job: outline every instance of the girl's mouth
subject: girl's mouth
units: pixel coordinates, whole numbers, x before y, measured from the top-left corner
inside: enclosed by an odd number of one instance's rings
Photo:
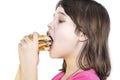
[[[50,42],[51,43],[50,47],[51,47],[53,43],[53,39],[52,36],[49,35],[50,39],[51,39]]]
[[[51,49],[52,46],[54,41],[52,36],[51,36],[49,32],[47,32],[47,36],[49,36],[50,40],[50,44],[51,42],[50,47]]]

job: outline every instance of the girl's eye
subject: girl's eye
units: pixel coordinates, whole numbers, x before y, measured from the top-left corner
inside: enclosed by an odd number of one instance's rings
[[[65,21],[63,20],[58,20],[59,23],[63,23]]]

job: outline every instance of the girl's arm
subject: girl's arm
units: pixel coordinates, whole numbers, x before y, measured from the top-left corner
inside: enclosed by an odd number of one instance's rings
[[[16,75],[15,80],[21,80],[21,75],[20,64],[18,70],[18,71]]]
[[[37,80],[37,67],[25,69],[24,68],[22,73],[21,70],[21,66],[19,65],[18,71],[16,75],[15,80]]]
[[[37,80],[37,76],[38,78],[37,73],[37,66],[39,61],[38,46],[38,34],[37,33],[33,33],[33,41],[29,39],[29,36],[25,36],[21,41],[18,47],[19,57],[20,63],[19,67],[15,80]]]

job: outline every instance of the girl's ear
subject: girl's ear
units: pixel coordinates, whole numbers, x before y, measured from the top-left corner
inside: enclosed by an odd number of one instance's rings
[[[84,42],[84,41],[88,40],[88,37],[82,32],[80,32],[78,36],[78,38],[80,42]]]

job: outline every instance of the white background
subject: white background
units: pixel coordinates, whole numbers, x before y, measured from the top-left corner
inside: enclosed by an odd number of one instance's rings
[[[48,28],[47,29],[47,24],[52,20],[54,11],[55,10],[55,6],[58,1],[58,0],[15,0],[0,0],[0,80],[14,80],[18,67],[19,62],[18,53],[18,45],[19,41],[23,38],[24,35],[27,35],[32,33],[35,32],[35,31],[40,33],[41,34],[45,34]],[[120,49],[119,44],[120,46],[120,24],[119,26],[120,12],[119,8],[120,6],[118,0],[96,0],[99,2],[104,5],[107,9],[109,13],[111,20],[111,28],[109,40],[110,54],[111,58],[112,68],[111,74],[108,80],[117,80],[120,78],[119,74],[120,70],[119,71],[120,66],[120,62],[119,64],[120,58]],[[39,80],[51,80],[52,77],[57,73],[58,73],[58,69],[60,69],[61,68],[62,60],[54,59],[49,58],[49,53],[46,51],[40,53],[40,62],[38,72]]]

